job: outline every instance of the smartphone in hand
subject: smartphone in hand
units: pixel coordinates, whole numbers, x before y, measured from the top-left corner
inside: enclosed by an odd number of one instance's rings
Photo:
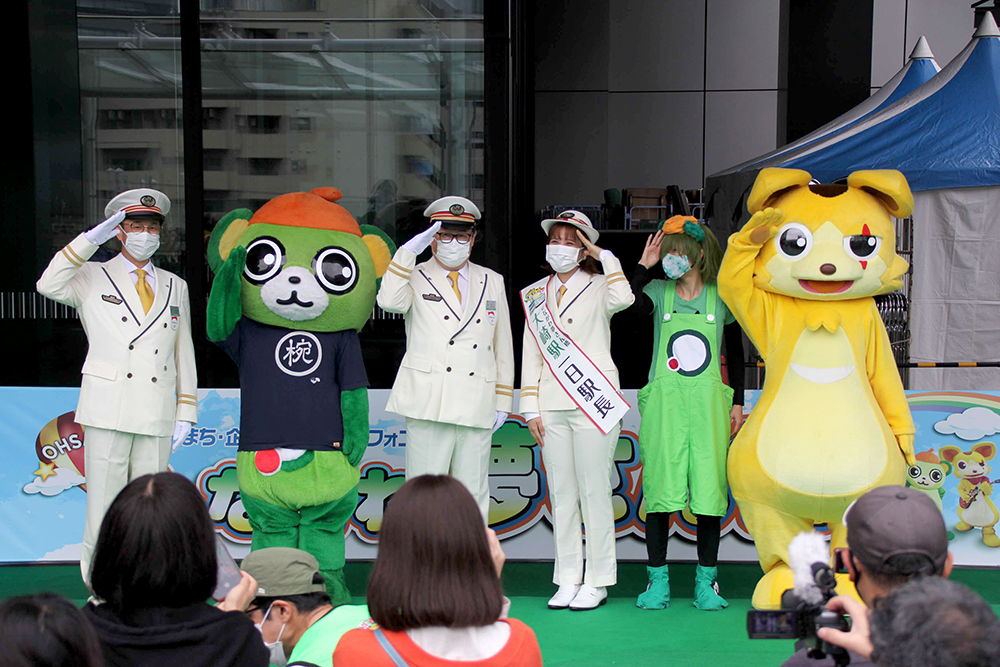
[[[229,552],[221,536],[216,532],[215,537],[215,545],[217,565],[216,587],[212,594],[212,598],[218,602],[224,600],[229,591],[241,582],[242,577],[241,572],[235,561]]]

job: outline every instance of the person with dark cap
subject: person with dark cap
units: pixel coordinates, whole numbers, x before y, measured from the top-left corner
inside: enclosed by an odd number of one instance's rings
[[[168,197],[155,189],[143,188],[126,191],[113,198],[105,208],[106,221],[79,235],[55,255],[37,282],[39,294],[77,309],[88,339],[88,353],[82,368],[82,382],[75,420],[86,428],[84,450],[87,493],[87,507],[81,558],[83,580],[89,584],[91,559],[105,510],[128,482],[146,474],[166,471],[170,454],[184,441],[197,417],[197,382],[187,283],[177,275],[153,265],[150,260],[160,244],[162,226],[171,206]],[[122,247],[121,253],[104,262],[88,261],[110,238],[118,238]]]
[[[910,581],[929,576],[948,577],[952,571],[953,555],[948,550],[947,532],[941,512],[930,498],[919,490],[890,485],[873,489],[856,500],[844,513],[848,547],[835,554],[835,559],[844,565],[862,600],[869,606]],[[828,608],[847,612],[855,619],[862,616],[862,623],[856,623],[851,635],[821,628],[820,638],[850,650],[850,665],[872,665],[867,657],[853,652],[861,643],[856,641],[858,634],[867,635],[866,609],[853,598],[839,596],[828,602]],[[808,649],[800,649],[782,667],[797,667],[835,665],[831,657],[816,659],[808,657]]]
[[[302,550],[283,547],[273,547],[253,551],[242,562],[241,569],[258,581],[257,595],[245,611],[261,633],[265,645],[269,648],[271,664],[280,667],[287,665],[308,665],[312,667],[329,667],[332,663],[333,652],[341,636],[349,630],[365,626],[369,620],[368,608],[363,605],[342,605],[334,607],[328,594],[316,558]]]
[[[397,250],[380,285],[376,301],[383,310],[405,315],[406,349],[385,409],[406,417],[405,467],[407,480],[423,474],[450,474],[463,483],[476,500],[487,524],[490,503],[488,468],[493,432],[500,428],[512,408],[514,363],[508,304],[502,275],[468,260],[476,238],[476,222],[482,216],[474,203],[464,197],[450,196],[433,201],[423,213],[431,220],[429,228],[410,239]],[[430,246],[434,257],[418,265],[415,259]]]

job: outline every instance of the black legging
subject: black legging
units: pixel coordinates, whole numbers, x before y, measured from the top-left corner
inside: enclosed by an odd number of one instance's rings
[[[666,560],[670,512],[656,512],[646,514],[645,530],[648,567],[661,567],[667,564]],[[699,564],[705,567],[716,567],[721,529],[721,517],[715,516],[695,515],[697,520],[697,550]]]

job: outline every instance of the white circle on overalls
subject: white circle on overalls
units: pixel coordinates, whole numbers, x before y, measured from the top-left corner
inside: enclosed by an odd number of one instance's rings
[[[697,375],[707,367],[711,356],[708,342],[703,335],[694,331],[688,330],[674,334],[669,341],[667,350],[670,355],[667,362],[668,369],[689,376]]]

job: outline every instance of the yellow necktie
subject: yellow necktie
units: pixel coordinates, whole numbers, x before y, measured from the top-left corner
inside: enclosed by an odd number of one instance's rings
[[[148,313],[154,301],[154,295],[146,279],[146,271],[141,269],[136,269],[135,272],[137,276],[136,289],[145,313]]]
[[[563,296],[567,290],[568,289],[564,286],[560,286],[558,290],[557,297],[557,308],[560,304]]]
[[[452,285],[453,290],[457,297],[460,304],[461,304],[461,292],[458,286],[458,281],[459,273],[456,271],[452,271],[448,273],[448,277]]]

